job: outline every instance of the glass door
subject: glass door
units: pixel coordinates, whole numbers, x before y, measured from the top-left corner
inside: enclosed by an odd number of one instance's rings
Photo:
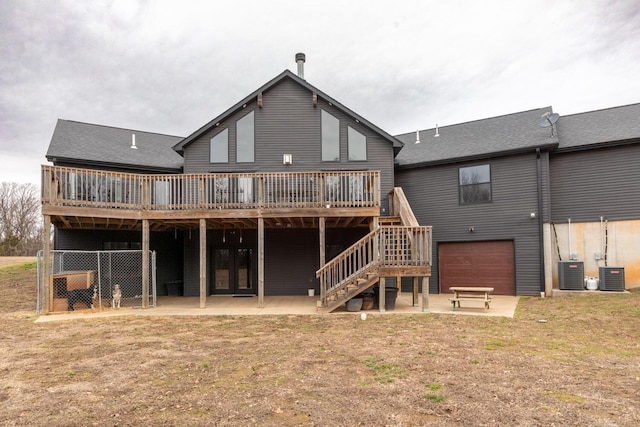
[[[257,271],[255,267],[254,254],[253,248],[233,246],[228,247],[216,248],[213,252],[213,260],[212,264],[214,267],[213,278],[214,282],[213,291],[214,294],[256,294],[255,286]]]

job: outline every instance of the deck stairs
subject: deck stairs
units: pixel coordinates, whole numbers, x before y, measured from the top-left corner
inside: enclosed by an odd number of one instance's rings
[[[320,281],[320,300],[318,304],[318,312],[331,312],[351,299],[379,283],[382,273],[386,276],[409,275],[420,270],[422,275],[427,268],[430,275],[431,255],[431,227],[418,225],[401,188],[395,188],[390,195],[391,216],[377,218],[377,227],[319,269],[316,274]]]

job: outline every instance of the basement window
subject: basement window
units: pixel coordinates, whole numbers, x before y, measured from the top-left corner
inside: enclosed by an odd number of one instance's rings
[[[228,136],[228,129],[224,129],[224,130],[212,137],[210,141],[210,163],[228,163],[228,153],[229,149]]]
[[[459,168],[459,202],[461,205],[468,204],[487,203],[492,201],[491,180],[490,164]]]

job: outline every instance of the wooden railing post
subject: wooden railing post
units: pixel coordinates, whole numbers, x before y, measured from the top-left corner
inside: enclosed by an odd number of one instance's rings
[[[260,208],[264,208],[265,196],[265,178],[262,174],[258,176],[258,207]]]

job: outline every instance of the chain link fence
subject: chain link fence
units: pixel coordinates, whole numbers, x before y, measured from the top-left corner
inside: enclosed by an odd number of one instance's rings
[[[45,299],[48,298],[50,312],[61,312],[90,309],[99,310],[129,307],[139,308],[143,306],[142,264],[143,258],[142,250],[94,251],[69,251],[53,250],[51,254],[51,276],[47,278],[49,295],[41,295],[41,286],[38,286],[37,313],[41,314]],[[149,307],[156,307],[156,253],[150,250],[149,263]],[[44,265],[43,252],[39,250],[37,260],[38,283],[41,283]]]

